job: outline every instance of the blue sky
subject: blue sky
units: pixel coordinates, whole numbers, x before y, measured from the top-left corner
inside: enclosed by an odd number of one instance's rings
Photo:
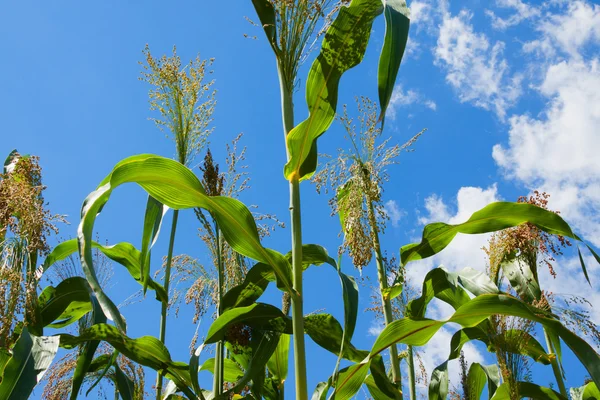
[[[418,0],[410,2],[412,21],[409,47],[401,68],[384,135],[401,144],[424,128],[428,129],[415,146],[416,152],[401,155],[401,164],[390,168],[391,179],[384,194],[392,218],[383,243],[389,253],[418,238],[425,222],[433,221],[461,222],[477,209],[496,199],[513,200],[538,188],[552,194],[550,207],[558,210],[592,244],[600,247],[600,162],[596,150],[600,145],[600,6],[593,1],[468,0],[459,2],[443,0]],[[278,83],[273,55],[260,29],[250,25],[243,17],[255,18],[250,2],[86,2],[65,1],[58,3],[11,2],[4,5],[0,18],[0,53],[5,55],[0,65],[0,112],[3,122],[0,154],[14,149],[41,156],[48,203],[54,213],[67,214],[71,225],[61,227],[62,237],[75,237],[81,203],[119,160],[132,154],[153,153],[173,157],[175,147],[148,119],[147,85],[139,80],[143,46],[149,44],[154,55],[167,54],[175,44],[184,63],[199,53],[204,58],[213,57],[218,101],[210,150],[224,163],[224,145],[243,131],[252,186],[241,199],[288,222],[288,188],[282,175],[285,153],[280,116]],[[99,238],[112,243],[127,240],[139,246],[145,201],[143,190],[130,186],[118,189],[95,225]],[[313,186],[305,182],[302,189],[304,243],[319,243],[335,253],[340,243],[338,220],[330,215],[326,197],[317,195]],[[383,23],[377,20],[364,62],[342,77],[339,103],[352,105],[354,96],[363,95],[376,99],[377,57],[382,44]],[[461,237],[439,257],[409,266],[411,280],[418,283],[428,269],[441,264],[452,270],[469,266],[483,270],[485,237]],[[341,319],[340,292],[336,275],[325,268],[312,268],[305,274],[306,312],[324,309]],[[600,291],[586,286],[570,251],[557,264],[558,279],[542,276],[546,288],[560,294],[583,294],[596,306],[591,315],[600,323]],[[159,304],[150,297],[123,310],[131,336],[158,335]],[[169,323],[168,346],[174,359],[186,361],[193,327],[190,309]],[[197,222],[191,211],[182,213],[175,251],[205,260],[205,253],[196,235]],[[308,341],[309,388],[328,378],[336,360]],[[447,357],[449,331],[443,331],[421,353],[429,371]],[[361,312],[354,340],[358,347],[369,348],[378,325],[371,313]],[[116,267],[109,293],[118,303],[137,291],[137,284]],[[320,151],[333,154],[345,145],[341,127],[336,123],[319,141]],[[580,386],[585,374],[570,354],[566,355],[567,385]],[[280,229],[265,243],[285,253],[289,250],[289,229]],[[492,361],[483,348],[471,346],[466,353],[472,361]],[[168,236],[164,231],[153,253],[155,265],[166,252]],[[544,386],[550,383],[551,367],[535,367],[534,376]],[[295,94],[297,122],[306,114],[302,89]],[[361,286],[361,308],[369,307],[370,287]],[[593,285],[600,281],[600,268],[588,262]],[[310,62],[299,73],[303,85]],[[376,279],[372,265],[363,274]],[[358,274],[345,259],[345,271]],[[200,330],[206,330],[210,322],[205,317]],[[278,303],[274,291],[265,298]],[[436,310],[441,316],[448,311],[441,307]]]

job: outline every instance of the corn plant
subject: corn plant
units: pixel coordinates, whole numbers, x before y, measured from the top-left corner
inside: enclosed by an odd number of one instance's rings
[[[59,345],[66,349],[79,348],[69,397],[76,398],[87,375],[96,373],[98,364],[104,367],[100,376],[116,372],[121,356],[157,371],[157,398],[223,399],[232,397],[282,399],[290,346],[294,349],[295,399],[306,400],[309,395],[306,378],[305,335],[338,358],[332,375],[316,386],[312,399],[351,399],[364,384],[376,399],[401,399],[397,375],[390,380],[381,354],[399,343],[411,346],[422,346],[448,322],[463,327],[453,338],[449,359],[457,358],[463,345],[474,338],[473,333],[496,315],[516,317],[543,325],[555,349],[562,341],[575,353],[593,381],[577,392],[586,397],[600,385],[600,357],[588,343],[563,325],[553,314],[503,291],[485,274],[469,269],[454,274],[439,267],[427,273],[420,296],[408,304],[406,317],[389,322],[368,351],[351,344],[358,312],[358,288],[353,278],[346,274],[322,246],[302,242],[300,198],[300,183],[312,177],[317,169],[317,141],[328,129],[335,119],[341,75],[362,61],[376,16],[384,14],[386,29],[378,70],[379,110],[377,121],[382,127],[408,36],[409,20],[405,0],[355,0],[336,3],[323,0],[252,0],[258,18],[276,58],[281,90],[282,113],[287,159],[282,171],[290,186],[291,252],[285,253],[264,246],[253,213],[241,201],[213,190],[188,167],[203,142],[189,139],[202,137],[209,127],[193,117],[195,111],[210,113],[213,102],[198,110],[193,78],[188,89],[176,59],[159,62],[148,56],[148,80],[170,78],[156,85],[156,107],[163,117],[162,122],[175,136],[178,160],[148,154],[134,155],[119,162],[84,200],[76,239],[61,243],[50,252],[39,269],[39,275],[58,262],[78,252],[85,279],[67,279],[38,297],[39,324],[25,327],[13,347],[0,360],[5,365],[0,390],[0,398],[21,398],[28,395],[37,381],[39,371],[47,368]],[[194,209],[211,217],[217,242],[217,264],[221,273],[224,242],[233,253],[255,261],[242,282],[218,294],[218,318],[210,325],[204,343],[194,350],[188,363],[174,361],[164,343],[171,268],[178,210]],[[409,244],[400,248],[400,260],[404,268],[412,261],[432,256],[443,250],[458,233],[479,234],[530,224],[543,232],[581,241],[559,215],[532,204],[502,202],[490,204],[460,225],[437,223],[425,226],[421,243]],[[162,306],[160,339],[149,336],[129,338],[126,321],[117,305],[108,297],[95,269],[94,249],[125,267],[145,292],[151,290]],[[140,250],[126,242],[106,246],[93,240],[95,222],[115,189],[134,182],[148,193]],[[330,265],[339,275],[343,296],[344,318],[343,324],[327,313],[304,315],[302,272],[312,265]],[[164,284],[154,281],[150,273],[150,251],[160,232],[163,217],[168,208],[174,210]],[[309,115],[297,125],[294,119],[293,92],[298,86],[298,68],[318,40],[322,44],[306,80],[306,99]],[[486,377],[494,399],[510,399],[511,387],[495,379],[491,370],[474,365],[468,375],[479,384]],[[51,337],[42,336],[43,326],[75,322],[87,315],[92,324],[75,335],[64,333]],[[430,399],[447,397],[447,362],[435,370],[430,385]],[[447,320],[426,319],[427,306],[434,297],[446,302],[456,310]],[[526,382],[518,382],[518,392],[525,396],[564,399],[561,393]],[[258,300],[272,282],[284,293],[284,310]],[[220,343],[229,350],[232,358],[218,357],[201,364],[199,360],[205,345]],[[215,371],[212,391],[200,386],[198,372],[202,370]],[[526,351],[550,362],[552,355],[532,343]],[[384,292],[389,300],[397,296],[404,282],[396,282]],[[101,341],[113,347],[112,353],[97,354]],[[347,367],[339,369],[342,358],[352,363]],[[125,389],[118,391],[122,398],[131,398]],[[376,199],[370,198],[371,217]],[[291,317],[287,313],[288,298],[291,305]],[[163,389],[163,376],[169,380]],[[600,258],[589,248],[599,263]]]

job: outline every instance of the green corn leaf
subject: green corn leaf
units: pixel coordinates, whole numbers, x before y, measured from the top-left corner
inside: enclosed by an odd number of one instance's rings
[[[332,397],[337,400],[348,400],[355,396],[365,380],[370,366],[370,360],[368,361],[359,363],[343,369],[339,371],[334,393],[333,393]]]
[[[189,371],[189,366],[186,364],[172,361],[169,352],[163,344],[157,339],[153,337],[146,336],[135,339],[130,338],[121,333],[116,327],[105,324],[96,324],[80,333],[79,337],[66,334],[59,335],[60,339],[60,346],[69,349],[73,348],[79,344],[91,341],[106,341],[119,352],[133,361],[144,366],[149,367],[157,371],[163,371],[166,377],[174,381],[178,388],[191,398],[196,398],[190,388],[192,386]]]
[[[198,394],[202,392],[199,383],[198,377],[199,367],[200,369],[199,363],[199,359],[202,351],[204,347],[204,344],[201,344],[194,352],[190,358],[189,369],[192,385],[194,392]]]
[[[470,396],[469,400],[479,400],[487,383],[488,389],[488,397],[491,399],[500,384],[500,374],[498,366],[494,364],[495,365],[484,366],[478,363],[472,363],[467,374],[467,382],[470,392]]]
[[[56,288],[49,286],[44,289],[38,298],[38,308],[40,312],[42,322],[42,326],[48,326],[52,328],[61,328],[69,325],[75,322],[92,310],[92,305],[90,299],[91,290],[85,279],[80,277],[72,277],[66,279],[59,284]]]
[[[217,196],[208,196],[195,174],[177,161],[153,155],[137,155],[125,159],[118,163],[113,170],[86,199],[82,208],[82,217],[78,231],[78,235],[82,264],[87,279],[107,315],[111,316],[120,330],[125,331],[126,325],[114,303],[105,295],[97,280],[93,265],[92,248],[92,237],[95,221],[98,214],[109,199],[113,190],[124,183],[137,183],[151,196],[164,205],[173,209],[202,208],[210,212],[216,220],[226,241],[237,253],[272,266],[277,277],[278,286],[290,292],[292,296],[296,295],[291,283],[290,265],[283,255],[261,245],[255,221],[251,213],[242,203],[235,199]]]
[[[343,330],[339,322],[331,314],[314,314],[305,316],[304,321],[305,333],[308,334],[315,343],[334,354],[338,356],[342,347],[343,334]],[[350,343],[349,339],[345,338],[345,342],[343,348],[343,358],[356,362],[361,361],[370,354],[366,351],[358,350]]]
[[[76,399],[78,395],[86,375],[92,367],[94,359],[94,355],[100,343],[100,340],[91,340],[81,344],[82,348],[78,356],[76,366],[73,375],[71,386],[71,393],[70,397],[72,400]],[[89,299],[92,306],[92,324],[99,324],[106,323],[107,319],[93,294],[89,293]],[[105,372],[100,375],[104,375],[116,358],[116,355],[110,358],[110,363],[106,364],[104,370]],[[96,383],[88,390],[90,390],[98,383]],[[98,382],[101,378],[99,376],[96,382]]]
[[[41,380],[44,374],[54,358],[58,349],[59,341],[57,337],[39,337],[30,335],[29,330],[25,327],[12,350],[12,356],[7,362],[4,368],[2,380],[0,384],[0,399],[11,400],[24,400],[28,399],[34,388]]]
[[[370,368],[371,374],[364,380],[370,393],[375,392],[374,400],[402,400],[401,388],[391,382],[386,373],[384,362],[382,356],[375,356],[370,363]],[[378,389],[375,391],[369,387],[369,383],[366,381],[372,381]]]
[[[353,0],[348,7],[342,7],[334,21],[327,30],[319,54],[313,63],[308,75],[306,89],[306,100],[309,111],[308,118],[295,127],[287,136],[287,147],[290,158],[284,169],[284,175],[289,180],[310,178],[316,169],[317,161],[317,152],[316,141],[330,126],[335,116],[337,103],[339,82],[344,73],[362,61],[369,39],[374,18],[381,12],[382,6],[381,0]]]
[[[541,298],[542,293],[536,275],[529,266],[531,265],[521,257],[511,254],[506,257],[501,263],[501,267],[504,273],[511,285],[516,291],[521,299],[530,303]]]
[[[123,400],[133,400],[135,391],[134,386],[134,382],[124,373],[115,361],[113,367],[115,371],[115,376],[114,380],[119,394]]]
[[[431,375],[430,383],[429,388],[429,400],[446,400],[448,392],[448,362],[446,361],[439,366],[435,368]]]
[[[228,399],[230,394],[238,392],[250,381],[260,380],[262,382],[264,379],[264,373],[266,364],[276,349],[279,342],[279,333],[273,332],[264,332],[256,331],[257,335],[252,335],[250,346],[252,350],[252,356],[243,377],[238,380],[232,388],[225,392],[221,398]],[[263,379],[257,378],[261,374]]]
[[[138,283],[143,284],[141,278],[141,252],[135,248],[132,244],[125,242],[118,243],[111,246],[104,246],[92,240],[92,247],[99,250],[110,259],[120,264],[126,268],[130,274]],[[55,263],[63,260],[78,251],[78,244],[77,239],[72,239],[64,242],[55,247],[52,251],[46,258],[41,270],[45,271]],[[150,279],[148,283],[149,288],[156,291],[156,296],[157,300],[167,302],[166,292],[163,286],[156,282]]]
[[[447,303],[456,309],[470,300],[470,296],[463,288],[459,286],[456,276],[441,268],[437,268],[428,272],[423,282],[421,297],[413,300],[407,305],[407,314],[415,318],[421,318],[425,316],[426,310],[428,305],[435,297]]]
[[[539,386],[529,382],[517,382],[519,398],[529,398],[537,400],[568,400],[567,398],[549,388]],[[511,391],[508,383],[502,383],[496,391],[494,395],[491,399],[494,400],[511,400]]]
[[[600,391],[594,382],[590,382],[579,388],[571,388],[570,390],[571,396],[571,400],[600,400]]]
[[[578,358],[595,382],[600,381],[600,357],[589,344],[562,325],[559,321],[542,316],[542,311],[525,303],[514,297],[503,294],[485,294],[477,297],[460,306],[449,319],[440,321],[425,319],[404,318],[393,322],[386,327],[377,339],[371,351],[371,355],[378,354],[395,343],[402,343],[417,346],[421,346],[427,343],[436,332],[445,324],[451,322],[456,323],[464,327],[474,327],[492,315],[496,314],[519,317],[540,323],[549,331],[560,337],[569,347]]]
[[[318,383],[316,388],[312,395],[311,400],[326,400],[328,391],[331,387],[331,386],[330,382],[322,382]]]
[[[269,304],[261,303],[255,303],[249,306],[231,309],[226,311],[217,318],[210,327],[204,343],[214,343],[220,340],[224,340],[229,327],[239,323],[243,323],[256,329],[272,331],[282,333],[292,333],[291,320],[278,308]]]
[[[244,371],[239,367],[237,363],[232,360],[228,358],[224,358],[224,382],[231,382],[235,383],[244,376]],[[200,371],[208,371],[212,373],[214,372],[215,358],[210,358],[204,362],[200,368]]]
[[[458,233],[469,234],[479,234],[493,232],[527,223],[533,224],[538,228],[550,234],[565,236],[580,241],[581,240],[558,214],[527,203],[495,202],[474,213],[467,221],[461,224],[452,225],[444,223],[434,223],[426,225],[424,229],[421,242],[403,246],[400,250],[402,264],[405,265],[411,261],[427,258],[440,252],[451,242]],[[599,263],[600,259],[591,247],[586,245]],[[589,284],[587,271],[583,262],[582,269]]]
[[[287,378],[289,361],[290,343],[291,336],[286,334],[281,334],[279,338],[279,342],[275,351],[267,363],[267,366],[271,375],[281,384],[283,384]]]
[[[157,240],[160,230],[163,218],[168,208],[166,207],[151,196],[148,196],[148,199],[145,213],[143,230],[141,251],[139,261],[141,272],[140,277],[135,279],[142,282],[144,295],[151,281],[152,281],[150,271],[150,250]]]
[[[275,53],[277,56],[279,54],[279,50],[277,46],[276,39],[276,21],[275,10],[272,3],[268,0],[252,0],[253,5],[258,16],[261,24],[269,42]]]
[[[384,13],[386,25],[384,43],[380,55],[378,71],[378,84],[379,98],[381,113],[380,119],[383,123],[386,111],[391,98],[398,72],[407,43],[410,23],[409,16],[409,11],[405,0],[382,0],[384,7]]]
[[[269,283],[277,280],[272,268],[263,263],[257,263],[247,273],[243,283],[230,289],[224,296],[222,303],[223,311],[233,308],[246,306],[250,305],[260,298],[266,289]],[[319,266],[326,263],[337,269],[337,265],[324,248],[318,245],[312,244],[306,244],[302,246],[303,264],[304,271],[311,265]],[[284,256],[291,263],[291,251]]]

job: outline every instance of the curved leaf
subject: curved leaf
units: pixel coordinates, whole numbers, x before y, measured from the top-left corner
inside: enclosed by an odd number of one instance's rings
[[[305,317],[304,320],[305,333],[308,334],[315,343],[334,354],[339,355],[342,345],[343,331],[341,326],[337,320],[329,314],[313,314]],[[370,354],[366,351],[359,350],[354,347],[346,337],[343,349],[343,358],[356,362],[361,361]]]
[[[452,225],[439,222],[425,225],[421,242],[406,245],[401,248],[401,261],[404,266],[411,261],[427,258],[440,252],[451,242],[458,233],[469,234],[477,234],[493,232],[527,223],[533,224],[538,228],[550,234],[559,235],[582,241],[573,231],[570,227],[558,214],[527,203],[495,202],[474,213],[467,221],[461,224]],[[586,245],[599,263],[600,259],[590,246]],[[587,280],[587,272],[584,264],[581,265]]]
[[[91,341],[105,341],[121,353],[135,362],[144,366],[149,367],[157,371],[163,371],[166,377],[174,381],[178,388],[191,398],[197,398],[189,388],[192,386],[189,374],[189,366],[186,364],[172,361],[169,352],[166,348],[158,339],[149,336],[145,336],[135,339],[130,338],[121,333],[116,327],[105,324],[96,324],[85,330],[78,336],[74,336],[66,334],[59,335],[60,339],[60,346],[69,349],[73,348],[79,344]]]
[[[384,121],[386,111],[390,101],[398,72],[407,43],[410,23],[409,15],[409,11],[405,0],[387,0],[383,2],[384,4],[384,13],[386,25],[384,43],[380,55],[378,71],[378,88],[381,113],[380,120]]]
[[[92,306],[90,298],[91,291],[87,282],[83,277],[72,277],[64,280],[55,288],[51,286],[46,287],[42,292],[38,298],[38,306],[40,313],[42,322],[42,326],[48,326],[52,328],[61,328],[69,325],[75,322],[92,310]]]
[[[421,346],[428,342],[431,337],[446,323],[453,322],[466,327],[474,327],[490,316],[495,314],[515,316],[541,323],[547,330],[552,332],[562,339],[579,359],[595,382],[600,381],[600,357],[589,344],[562,325],[559,321],[542,316],[544,311],[533,307],[511,296],[503,294],[494,295],[490,294],[479,296],[462,305],[449,319],[441,321],[421,319],[404,318],[393,322],[385,328],[377,339],[371,351],[371,355],[378,354],[390,346],[398,342],[410,345]]]
[[[54,358],[58,349],[59,341],[57,337],[42,337],[32,336],[25,327],[12,350],[12,356],[5,365],[2,380],[0,384],[0,399],[11,400],[24,400],[28,399],[35,386],[40,382],[44,374]]]
[[[199,180],[191,170],[174,160],[152,155],[139,155],[127,158],[118,163],[113,170],[101,183],[98,188],[87,197],[82,208],[82,216],[78,231],[78,237],[83,269],[91,286],[106,314],[111,316],[120,330],[125,331],[125,323],[113,302],[105,295],[97,280],[93,264],[91,239],[97,215],[109,199],[113,190],[124,183],[137,183],[151,196],[161,203],[173,209],[182,209],[199,207],[207,210],[213,215],[229,245],[238,253],[269,265],[274,269],[280,287],[284,288],[294,296],[296,295],[291,283],[290,265],[283,255],[261,245],[255,221],[249,210],[239,201],[231,198],[216,196],[207,196]]]
[[[249,306],[231,309],[226,311],[217,318],[210,327],[204,343],[214,343],[220,340],[226,339],[226,334],[229,327],[233,325],[242,323],[257,329],[277,332],[282,333],[292,333],[291,320],[278,308],[269,304],[259,303],[255,303]]]
[[[472,363],[467,374],[467,384],[469,388],[470,400],[479,400],[486,385],[488,386],[488,395],[490,400],[500,384],[500,372],[498,366],[494,364],[494,365],[485,366],[478,363]]]
[[[374,18],[380,13],[382,6],[381,0],[353,0],[348,7],[342,7],[334,21],[328,29],[323,40],[320,53],[312,65],[308,75],[306,89],[306,100],[309,111],[309,117],[291,130],[287,136],[287,144],[289,160],[284,169],[284,175],[289,180],[301,180],[310,178],[316,169],[317,161],[316,141],[330,126],[335,116],[337,103],[339,82],[342,75],[348,70],[361,62],[368,43]]]
[[[92,247],[98,249],[108,258],[120,264],[126,268],[130,274],[138,283],[143,284],[141,277],[141,252],[135,248],[132,244],[125,242],[118,243],[111,246],[104,246],[92,240]],[[42,267],[44,272],[55,263],[63,260],[78,251],[78,243],[77,239],[70,239],[56,246],[46,258]],[[166,291],[162,285],[150,279],[148,283],[149,288],[156,291],[156,298],[160,301],[167,301]]]

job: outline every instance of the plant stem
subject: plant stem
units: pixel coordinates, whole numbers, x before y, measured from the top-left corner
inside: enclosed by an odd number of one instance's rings
[[[290,182],[290,207],[292,235],[292,255],[293,287],[296,293],[291,295],[292,309],[292,319],[294,350],[295,382],[296,400],[308,400],[304,328],[303,311],[303,298],[302,275],[303,271],[302,258],[302,241],[300,196],[299,177],[294,177]],[[293,94],[290,88],[293,82],[285,82],[278,63],[280,83],[283,125],[285,137],[294,127]]]
[[[369,198],[367,198],[368,206],[368,217],[371,230],[373,246],[375,252],[378,276],[381,298],[386,326],[390,324],[393,320],[391,301],[384,296],[384,289],[388,288],[387,280],[387,276],[382,254],[377,223],[374,210],[373,201]],[[398,356],[398,352],[395,344],[390,347],[390,356],[393,381],[401,387],[401,377],[400,362]],[[402,393],[400,393],[400,398],[402,398]]]
[[[174,210],[172,220],[168,252],[163,286],[167,295],[167,302],[163,302],[161,306],[160,334],[159,339],[164,345],[166,338],[167,317],[168,305],[169,288],[173,251],[179,210]],[[156,388],[157,392],[156,399],[160,400],[162,396],[163,375],[160,371],[157,376]]]
[[[414,363],[414,359],[413,346],[407,346],[408,352],[407,358],[408,368],[408,372],[409,394],[410,400],[416,400],[416,380]]]
[[[223,348],[223,341],[218,341],[216,345],[216,351],[214,373],[213,390],[215,397],[221,395],[223,391],[223,383],[224,363],[223,359],[224,355]],[[215,236],[217,248],[217,258],[218,280],[218,316],[221,316],[221,304],[223,295],[224,279],[223,261],[222,260],[220,234],[219,228],[217,223],[215,220]]]
[[[553,355],[551,363],[552,367],[559,389],[560,393],[567,398],[569,397],[567,393],[565,385],[555,352],[549,335],[546,329],[544,327],[544,334],[546,342],[548,349],[548,353]]]

